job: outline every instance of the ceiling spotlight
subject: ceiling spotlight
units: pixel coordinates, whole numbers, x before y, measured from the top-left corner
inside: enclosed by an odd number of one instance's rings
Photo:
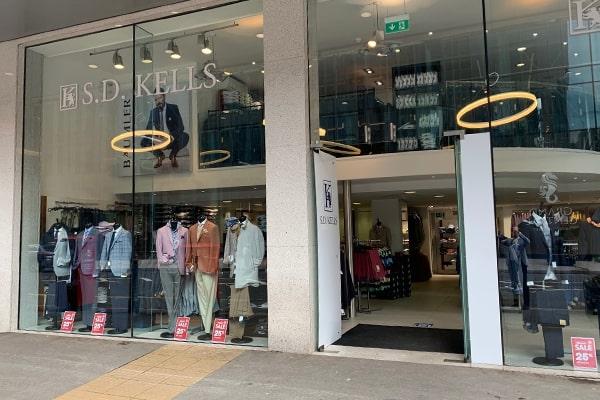
[[[232,203],[232,200],[224,200],[221,202],[226,203]]]
[[[180,59],[181,57],[181,55],[178,46],[172,40],[173,44],[171,48],[172,52],[171,54],[170,52],[170,58],[175,59]]]
[[[382,86],[383,84],[383,82],[378,80],[374,82],[376,83],[375,84],[378,86]]]
[[[252,61],[252,65],[256,65],[256,61]]]
[[[98,67],[98,65],[94,64],[88,64],[88,67],[91,69],[97,69]]]
[[[356,205],[361,205],[361,203],[359,202],[354,202],[351,204]]]
[[[574,53],[574,55],[576,58],[579,54],[578,53]]]
[[[213,52],[209,45],[210,45],[208,37],[207,38],[205,34],[201,34],[198,39],[199,43],[203,46],[201,50],[202,53],[206,55],[210,55]]]
[[[434,195],[434,198],[443,198],[446,196],[444,195]]]
[[[523,63],[519,63],[515,65],[518,67],[522,67],[526,65]]]
[[[519,52],[523,52],[527,50],[527,48],[525,47],[518,47],[517,50]]]
[[[563,46],[565,46],[569,43],[565,41],[561,44],[563,44]]]
[[[537,34],[539,33],[536,32],[532,33],[533,38],[534,37],[537,37],[539,35]]]
[[[264,69],[261,69],[261,73],[264,74]]]
[[[406,191],[403,193],[408,194],[416,194],[416,191]]]
[[[257,35],[256,33],[256,37],[260,39],[263,39],[264,37],[264,33],[258,33]]]
[[[430,30],[428,33],[429,36],[432,36],[433,34],[432,30],[431,32]]]
[[[380,52],[379,51],[376,55],[379,57],[387,57],[387,54]]]
[[[372,74],[375,72],[372,69],[367,67],[368,68],[364,68],[364,71],[368,74]]]
[[[526,194],[529,192],[525,191],[517,191],[516,194]]]
[[[396,53],[400,53],[401,49],[400,51],[400,48],[395,48],[394,51]]]
[[[229,76],[233,75],[232,74],[231,72],[227,71],[223,71],[224,75]]]
[[[576,72],[575,75],[577,76],[581,75],[581,72]]]
[[[367,46],[370,48],[374,48],[377,47],[377,31],[374,31],[373,34],[372,38],[367,42]]]
[[[165,48],[165,53],[168,54],[172,54],[173,52],[174,41],[172,40],[171,39],[168,43],[166,50]]]
[[[141,62],[145,64],[149,64],[153,62],[151,53],[147,46],[145,45],[141,47],[140,52],[140,56]]]
[[[124,63],[123,65],[123,60],[121,56],[118,52],[118,49],[113,55],[113,64],[114,68],[120,70],[125,68]]]

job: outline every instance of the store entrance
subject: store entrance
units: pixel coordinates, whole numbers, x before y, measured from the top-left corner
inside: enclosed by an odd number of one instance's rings
[[[461,286],[460,233],[455,174],[452,170],[445,174],[377,179],[354,180],[344,184],[345,207],[341,211],[346,221],[342,235],[344,243],[343,258],[346,262],[342,285],[342,305],[344,309],[342,336],[334,345],[443,353],[464,354],[463,321]]]

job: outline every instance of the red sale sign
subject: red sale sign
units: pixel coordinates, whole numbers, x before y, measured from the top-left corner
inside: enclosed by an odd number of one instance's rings
[[[576,370],[591,370],[595,371],[598,369],[595,339],[593,338],[572,337],[571,339],[572,355],[573,365]]]
[[[95,313],[93,318],[92,325],[92,329],[91,331],[92,335],[103,335],[104,333],[107,316],[107,314],[105,313]]]
[[[212,341],[214,343],[225,343],[227,331],[228,323],[228,319],[215,319],[213,324]]]
[[[60,331],[69,333],[73,331],[76,313],[75,311],[64,311],[63,316],[61,324]]]
[[[190,318],[188,317],[178,317],[176,320],[176,324],[174,334],[174,339],[179,340],[187,340],[188,336],[188,331],[190,323]]]

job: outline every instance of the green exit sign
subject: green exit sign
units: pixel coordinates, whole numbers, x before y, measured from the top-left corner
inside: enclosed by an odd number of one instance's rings
[[[401,32],[408,31],[410,27],[410,22],[408,14],[398,15],[400,16],[386,17],[385,20],[385,34],[392,34]]]

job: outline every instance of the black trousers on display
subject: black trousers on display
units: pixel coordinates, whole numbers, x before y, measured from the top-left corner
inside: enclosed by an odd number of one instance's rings
[[[110,287],[110,295],[112,314],[112,328],[119,330],[127,330],[129,326],[129,311],[130,277],[111,277],[109,281]]]

